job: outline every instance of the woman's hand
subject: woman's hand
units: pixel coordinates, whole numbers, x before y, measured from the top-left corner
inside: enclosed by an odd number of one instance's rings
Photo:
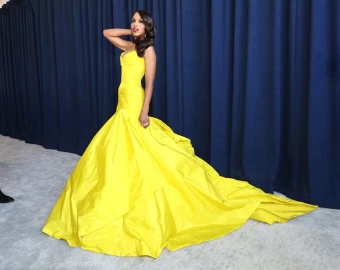
[[[147,128],[150,124],[149,117],[147,113],[141,113],[139,117],[139,121],[142,126],[142,127]]]
[[[153,91],[154,80],[156,71],[156,55],[153,46],[149,46],[145,51],[144,60],[145,58],[145,84],[144,99],[142,108],[140,114],[139,121],[144,128],[147,128],[150,124],[148,113],[149,111],[149,107]]]

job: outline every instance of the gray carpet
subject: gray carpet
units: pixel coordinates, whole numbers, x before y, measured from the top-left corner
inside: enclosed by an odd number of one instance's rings
[[[44,149],[40,146],[30,144],[0,135],[0,188],[5,193],[14,197],[16,202],[8,204],[0,204],[0,269],[113,269],[234,269],[238,270],[247,269],[274,269],[315,270],[340,269],[340,210],[319,209],[310,214],[292,220],[285,224],[277,224],[270,226],[254,221],[250,221],[244,226],[235,232],[217,240],[185,248],[175,252],[164,251],[158,259],[108,256],[69,247],[65,241],[51,238],[41,232],[42,227],[79,157],[73,154]]]

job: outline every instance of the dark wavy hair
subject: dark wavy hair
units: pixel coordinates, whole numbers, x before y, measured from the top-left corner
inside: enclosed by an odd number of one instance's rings
[[[137,10],[136,12],[138,13],[143,21],[143,23],[145,26],[145,37],[136,37],[133,42],[134,42],[136,46],[136,50],[139,57],[144,57],[145,51],[149,46],[153,46],[156,33],[156,30],[152,16],[150,13],[144,10]]]

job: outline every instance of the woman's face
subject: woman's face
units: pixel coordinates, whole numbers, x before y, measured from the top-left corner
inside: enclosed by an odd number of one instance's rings
[[[133,16],[131,24],[132,35],[135,37],[138,37],[145,36],[145,26],[142,19],[137,11]]]

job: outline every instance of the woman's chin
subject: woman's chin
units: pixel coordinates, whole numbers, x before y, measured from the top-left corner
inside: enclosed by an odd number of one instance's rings
[[[139,38],[145,37],[144,36],[138,33],[133,33],[133,35],[132,35],[134,39]]]

